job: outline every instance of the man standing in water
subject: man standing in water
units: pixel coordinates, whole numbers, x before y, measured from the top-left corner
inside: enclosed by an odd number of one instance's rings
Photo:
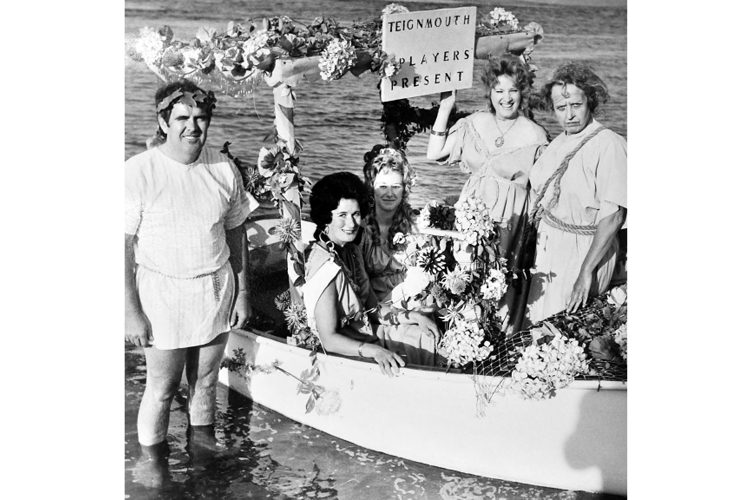
[[[176,393],[184,370],[188,382],[189,442],[214,444],[214,421],[218,372],[230,328],[243,326],[251,314],[247,284],[247,242],[243,224],[251,210],[238,170],[226,156],[212,149],[204,148],[215,102],[213,92],[206,92],[188,80],[161,87],[155,95],[159,145],[125,161],[125,336],[127,341],[144,348],[147,369],[146,384],[138,415],[138,437],[146,460],[166,457],[169,448],[166,441],[171,401]]]
[[[535,323],[563,310],[574,312],[587,303],[589,297],[606,292],[613,275],[619,250],[618,232],[625,223],[627,211],[627,151],[625,139],[596,121],[594,116],[610,97],[606,85],[589,67],[578,62],[560,66],[540,91],[546,107],[553,110],[563,132],[553,140],[534,165],[530,173],[533,216],[539,220],[535,263],[528,302],[530,321]]]

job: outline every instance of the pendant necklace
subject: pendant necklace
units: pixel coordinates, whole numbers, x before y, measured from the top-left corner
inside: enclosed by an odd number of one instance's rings
[[[498,121],[494,114],[494,120],[495,124],[501,135],[495,139],[494,143],[497,148],[501,148],[504,143],[504,137],[516,124],[519,117],[515,118],[514,123],[505,131],[507,132],[502,132],[499,126]]]

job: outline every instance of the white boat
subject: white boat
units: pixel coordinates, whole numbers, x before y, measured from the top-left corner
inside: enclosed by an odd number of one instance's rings
[[[298,393],[298,379],[271,367],[275,365],[297,377],[311,368],[311,351],[287,344],[285,339],[257,331],[232,330],[225,354],[231,359],[241,348],[247,363],[259,369],[245,374],[223,368],[219,381],[263,406],[301,423],[366,448],[430,465],[481,476],[562,489],[627,495],[627,383],[577,380],[550,399],[538,401],[524,399],[514,394],[495,394],[480,416],[475,382],[472,376],[458,371],[408,366],[395,378],[385,377],[374,362],[332,354],[318,354],[320,377],[314,382],[328,391],[337,391],[341,400],[338,411],[326,414],[305,410],[309,395]],[[272,218],[256,218],[246,224],[252,249],[272,250],[262,255],[279,258],[274,249],[278,239],[268,231],[277,222]],[[501,376],[484,380],[493,386],[503,382]],[[311,223],[304,223],[304,239],[311,234]]]

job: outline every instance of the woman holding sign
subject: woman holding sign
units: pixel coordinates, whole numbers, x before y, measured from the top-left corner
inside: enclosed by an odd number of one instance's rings
[[[527,216],[529,197],[529,173],[533,164],[548,143],[546,131],[524,115],[522,111],[532,87],[532,76],[526,64],[517,57],[506,55],[500,58],[490,59],[482,76],[482,81],[488,93],[490,110],[477,112],[457,121],[451,130],[447,130],[448,119],[455,102],[455,92],[442,92],[440,107],[428,142],[427,159],[444,160],[443,164],[457,165],[470,175],[460,194],[460,202],[472,196],[483,200],[489,209],[492,218],[501,224],[504,252],[500,257],[507,259],[507,268],[517,271],[523,270],[522,238]],[[519,278],[506,295],[505,301],[508,308],[509,326],[516,330],[522,322],[528,284]],[[524,273],[516,272],[521,279]]]

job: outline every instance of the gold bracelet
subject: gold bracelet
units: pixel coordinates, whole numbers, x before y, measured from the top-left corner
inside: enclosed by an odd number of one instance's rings
[[[362,349],[364,345],[364,341],[363,343],[362,341],[358,347],[358,354],[360,358],[364,358],[363,354],[362,353]]]
[[[431,135],[440,136],[445,136],[449,133],[446,130],[441,132],[437,131],[436,130],[432,128],[430,132]]]

